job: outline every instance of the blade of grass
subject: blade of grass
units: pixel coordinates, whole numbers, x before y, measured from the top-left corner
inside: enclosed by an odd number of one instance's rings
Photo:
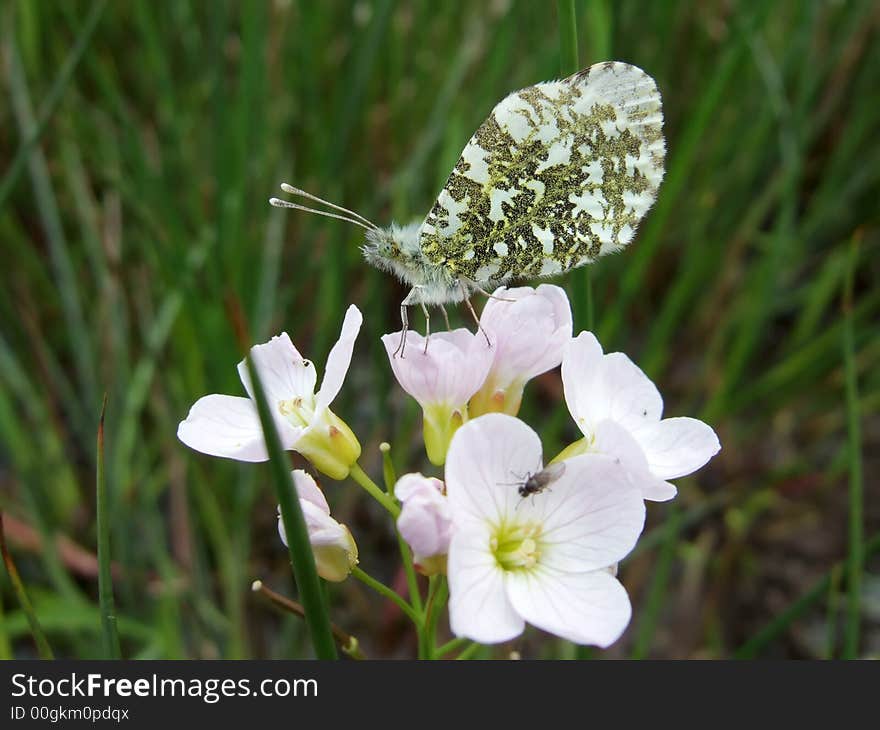
[[[76,69],[89,45],[95,30],[107,5],[107,0],[100,0],[94,4],[85,20],[74,45],[61,68],[43,102],[33,125],[18,149],[0,184],[0,209],[4,205],[34,147],[40,139],[50,119],[69,84]],[[13,25],[12,12],[4,14],[9,28]]]
[[[845,375],[846,407],[848,430],[849,470],[849,552],[847,562],[847,605],[843,652],[843,659],[854,659],[858,656],[861,601],[862,574],[864,567],[863,540],[864,523],[863,510],[864,494],[861,447],[860,409],[855,357],[853,314],[853,289],[859,251],[859,237],[855,236],[851,243],[843,297],[843,352]]]
[[[107,399],[106,394],[103,401],[97,435],[96,502],[96,513],[98,540],[97,550],[99,571],[99,597],[105,658],[121,659],[121,652],[117,627],[112,583],[109,528],[104,460],[104,421]]]
[[[92,404],[96,401],[97,389],[90,329],[86,326],[76,272],[70,247],[65,235],[57,202],[52,188],[48,164],[40,148],[34,148],[28,158],[30,172],[36,203],[49,248],[49,257],[61,300],[68,338],[73,355],[79,385],[83,392],[82,403]],[[14,116],[23,137],[28,138],[34,134],[36,125],[25,73],[14,36],[4,38],[4,54],[8,72]]]
[[[672,504],[664,523],[664,536],[645,606],[643,610],[631,655],[631,659],[644,659],[650,650],[660,613],[665,603],[669,576],[676,551],[680,529],[680,518],[679,509],[676,504]]]
[[[775,617],[734,652],[733,657],[739,659],[749,659],[756,658],[762,649],[769,645],[798,618],[828,594],[833,578],[833,570],[841,570],[842,564],[836,564],[826,575],[820,579],[804,594],[787,608]],[[862,547],[862,555],[866,559],[880,552],[880,532],[868,540]]]
[[[32,636],[42,659],[54,659],[54,655],[42,629],[11,555],[8,550],[3,527],[3,515],[0,511],[0,552],[15,593],[26,616],[29,624]]]
[[[325,607],[322,591],[306,526],[287,460],[275,427],[273,417],[259,375],[249,355],[246,360],[258,412],[267,448],[273,483],[280,508],[288,543],[290,559],[316,656],[320,659],[336,659],[337,655],[329,619]]]

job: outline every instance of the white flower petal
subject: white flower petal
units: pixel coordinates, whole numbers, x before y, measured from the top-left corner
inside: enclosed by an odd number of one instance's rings
[[[594,437],[597,424],[604,419],[612,419],[631,430],[656,422],[662,415],[663,403],[659,391],[649,378],[624,353],[612,353],[603,356],[601,346],[591,333],[583,332],[569,343],[563,360],[562,375],[566,401],[572,416],[586,436]]]
[[[642,493],[643,498],[652,501],[668,501],[677,495],[677,488],[651,472],[646,456],[639,443],[629,431],[614,421],[606,420],[598,424],[594,441],[590,451],[610,455],[620,460],[630,474],[631,481]]]
[[[340,390],[351,363],[353,348],[363,322],[363,317],[359,309],[355,305],[350,305],[346,312],[340,336],[328,355],[324,376],[321,387],[317,394],[315,411],[318,416],[335,398]]]
[[[529,426],[514,417],[503,414],[488,414],[465,423],[454,435],[447,456],[445,468],[445,481],[454,523],[466,519],[486,520],[497,523],[513,513],[522,500],[517,491],[517,485],[542,468],[542,449],[539,437]]]
[[[652,473],[663,479],[672,479],[690,474],[706,464],[721,448],[717,435],[709,425],[697,419],[684,417],[676,417],[662,420],[654,424],[649,424],[633,431],[633,435],[640,444],[646,456]]]
[[[322,491],[311,474],[301,469],[292,470],[292,475],[298,499],[307,501],[315,506],[327,515],[330,515],[330,508]]]
[[[594,420],[591,416],[591,396],[596,390],[600,381],[603,353],[601,345],[591,332],[581,332],[578,336],[569,342],[564,351],[561,372],[566,403],[573,418],[579,427],[583,427],[589,417],[591,427]]]
[[[448,560],[448,574],[450,597],[449,607],[450,627],[455,636],[463,636],[478,642],[488,644],[509,640],[521,634],[524,628],[524,621],[513,609],[505,591],[503,571],[498,566],[488,547],[489,537],[488,532],[473,531],[454,535],[450,545]]]
[[[515,382],[524,382],[559,365],[566,343],[571,339],[572,329],[571,307],[564,291],[558,286],[543,284],[536,289],[525,287],[510,289],[502,287],[496,290],[484,307],[480,320],[482,328],[487,332],[495,350],[492,381],[497,387],[506,387]]]
[[[184,444],[201,453],[249,462],[264,461],[268,459],[261,427],[255,406],[249,398],[213,394],[201,398],[192,407],[186,419],[179,424],[177,436]]]
[[[267,343],[251,347],[250,355],[256,368],[268,401],[273,410],[277,410],[278,403],[298,397],[311,398],[314,394],[316,375],[314,364],[303,359],[285,331],[280,335],[274,337]],[[242,360],[237,367],[243,385],[252,398],[253,392],[246,361]]]
[[[528,622],[553,634],[577,643],[607,647],[618,639],[629,622],[631,614],[630,601],[622,584],[604,570],[582,573],[571,573],[543,568],[535,571],[515,571],[507,574],[507,593],[516,611]]]
[[[401,387],[424,407],[436,403],[444,403],[454,407],[463,406],[484,382],[491,366],[494,352],[485,342],[466,329],[462,328],[449,332],[432,333],[426,352],[424,337],[413,331],[408,331],[405,357],[393,355],[399,345],[400,333],[387,334],[382,337],[392,369]]]
[[[620,560],[632,550],[644,526],[645,509],[641,490],[635,487],[626,468],[613,457],[601,454],[585,454],[565,461],[565,470],[545,491],[530,500],[525,500],[519,511],[539,510],[543,513],[539,520],[542,525],[540,564],[549,568],[582,572],[600,569]]]

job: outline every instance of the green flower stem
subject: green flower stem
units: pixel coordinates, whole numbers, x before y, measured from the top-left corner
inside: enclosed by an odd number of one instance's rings
[[[384,441],[380,446],[380,450],[382,454],[383,464],[383,477],[385,484],[386,492],[390,497],[394,498],[394,488],[397,480],[395,471],[390,452],[391,450],[391,445]]]
[[[456,660],[467,660],[471,658],[481,647],[479,643],[471,642],[456,658]]]
[[[384,492],[376,483],[371,480],[359,465],[356,463],[350,467],[350,476],[387,510],[396,520],[400,513],[400,508],[391,497]]]
[[[445,655],[462,647],[469,643],[471,641],[464,637],[460,637],[453,639],[437,648],[434,653],[434,659],[442,659]]]
[[[448,599],[448,584],[444,575],[432,576],[425,612],[425,638],[428,649],[428,658],[433,659],[437,657],[436,646],[436,629],[439,616]]]
[[[272,477],[288,542],[288,548],[292,569],[304,610],[306,623],[310,633],[316,656],[320,659],[337,659],[337,653],[329,619],[304,518],[292,478],[289,463],[283,450],[260,378],[251,358],[247,356],[246,361],[252,384],[253,394],[267,447]]]
[[[97,432],[96,489],[97,553],[99,572],[99,600],[103,633],[105,658],[120,659],[121,653],[114,602],[111,567],[109,527],[104,462],[104,420],[107,398],[105,393]]]
[[[413,563],[412,552],[400,533],[395,529],[405,574],[410,595],[410,602],[417,611],[421,613],[422,609],[422,602],[421,593],[418,586],[418,580]]]
[[[420,629],[423,623],[423,619],[420,612],[418,612],[398,594],[392,589],[371,576],[361,569],[356,566],[352,569],[352,575],[359,580],[383,596],[394,602],[413,622]]]

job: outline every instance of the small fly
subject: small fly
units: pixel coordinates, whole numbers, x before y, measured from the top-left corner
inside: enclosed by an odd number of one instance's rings
[[[551,484],[561,477],[565,470],[565,462],[557,462],[549,465],[536,473],[527,475],[524,481],[518,485],[517,490],[519,495],[524,498],[538,494],[544,491]]]

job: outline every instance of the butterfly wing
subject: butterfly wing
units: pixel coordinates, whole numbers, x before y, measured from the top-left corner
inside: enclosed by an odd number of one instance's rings
[[[664,172],[665,145],[663,140],[661,99],[654,80],[641,69],[623,62],[600,63],[563,80],[538,84],[513,93],[499,103],[469,141],[419,232],[421,252],[434,264],[445,267],[453,275],[491,286],[513,277],[550,276],[593,261],[600,256],[621,249],[631,241],[638,223],[653,203]]]

